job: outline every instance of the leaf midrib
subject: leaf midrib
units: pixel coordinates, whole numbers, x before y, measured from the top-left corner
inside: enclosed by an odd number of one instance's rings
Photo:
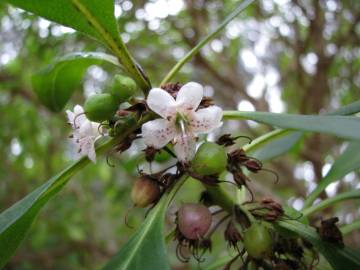
[[[128,255],[128,259],[123,266],[126,267],[123,269],[127,269],[127,268],[136,254],[136,252],[140,247],[143,241],[143,240],[147,234],[147,233],[151,228],[154,222],[158,219],[158,215],[163,214],[161,213],[164,209],[165,205],[167,205],[167,201],[164,202],[164,203],[159,206],[162,206],[158,208],[156,212],[151,217],[151,218],[147,224],[146,222],[145,228],[139,232],[140,236],[138,240],[133,249],[133,251],[129,257]]]
[[[120,37],[120,35],[116,41],[106,30],[92,14],[87,8],[86,6],[81,3],[81,0],[71,0],[74,6],[78,8],[78,9],[85,17],[98,33],[102,37],[103,41],[107,44],[118,58],[128,70],[132,74],[139,85],[146,93],[149,88],[149,84],[140,73],[134,61],[131,57],[126,47],[123,43]]]

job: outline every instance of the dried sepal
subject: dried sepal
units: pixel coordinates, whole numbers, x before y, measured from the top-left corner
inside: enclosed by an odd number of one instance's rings
[[[234,249],[238,250],[238,242],[241,241],[242,241],[242,237],[239,231],[232,220],[230,220],[225,230],[224,235],[225,240],[228,242],[229,246],[233,247]]]
[[[317,230],[321,238],[326,241],[336,244],[342,247],[344,247],[343,237],[341,232],[339,229],[336,224],[339,220],[338,217],[331,217],[333,218],[326,219],[321,221],[321,225]]]
[[[284,215],[284,211],[282,205],[271,198],[265,198],[261,200],[260,205],[259,207],[255,208],[253,208],[251,212],[253,213],[253,215],[263,219],[267,221],[272,222],[276,220],[280,217]]]

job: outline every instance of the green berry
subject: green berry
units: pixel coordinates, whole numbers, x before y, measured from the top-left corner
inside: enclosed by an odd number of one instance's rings
[[[154,160],[157,162],[162,163],[169,161],[171,159],[171,155],[167,152],[164,150],[163,150],[159,151],[159,152],[155,154]]]
[[[137,90],[137,86],[135,81],[131,78],[126,76],[120,75],[115,75],[113,84],[110,90],[110,93],[117,99],[119,103],[125,102],[126,101],[135,94]]]
[[[198,174],[205,175],[219,174],[226,169],[227,161],[227,154],[223,146],[221,146],[215,143],[209,142],[204,142],[199,148],[192,162],[192,167],[194,172]]]
[[[259,223],[253,223],[244,233],[244,246],[249,255],[254,258],[259,259],[263,258],[270,254],[272,249],[272,238],[269,231],[267,227],[265,227],[261,222]]]
[[[117,110],[119,105],[119,104],[115,98],[111,95],[106,93],[102,94],[98,94],[90,96],[86,101],[84,105],[84,110],[86,115],[89,120],[96,122],[100,122],[111,119]]]

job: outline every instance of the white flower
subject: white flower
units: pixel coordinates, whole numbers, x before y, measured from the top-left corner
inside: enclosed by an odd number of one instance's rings
[[[190,82],[181,87],[178,93],[176,100],[165,90],[158,88],[151,89],[147,98],[147,103],[150,109],[163,118],[147,122],[142,125],[142,135],[146,145],[159,149],[163,147],[171,141],[173,142],[175,152],[179,160],[185,162],[190,161],[193,157],[195,153],[196,141],[196,135],[200,133],[207,133],[222,125],[222,109],[217,106],[212,106],[202,109],[196,110],[198,107],[203,97],[203,87],[199,84],[194,82]]]
[[[99,123],[92,122],[88,120],[85,114],[83,109],[80,105],[76,105],[73,112],[67,109],[66,113],[68,118],[68,123],[70,123],[73,129],[72,140],[76,147],[77,152],[82,156],[87,156],[92,162],[96,163],[96,154],[94,145],[96,140],[102,136],[99,132]]]

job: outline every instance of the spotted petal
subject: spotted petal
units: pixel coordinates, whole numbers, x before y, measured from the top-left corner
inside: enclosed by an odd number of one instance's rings
[[[87,119],[84,113],[82,106],[78,105],[76,105],[73,112],[69,110],[66,111],[67,117],[68,119],[68,123],[70,123],[73,129],[79,128]]]
[[[81,126],[74,130],[74,134],[80,138],[87,137],[93,137],[95,138],[99,136],[100,134],[98,129],[99,125],[98,123],[95,123],[88,120],[87,120],[81,124]]]
[[[210,107],[202,109],[199,110],[193,113],[191,118],[190,121],[191,128],[194,133],[207,133],[221,126],[222,124],[221,120],[222,118],[222,113],[223,113],[221,108],[217,106],[210,106]]]
[[[195,154],[196,150],[196,140],[192,133],[188,133],[186,134],[178,134],[175,138],[174,142],[175,142],[174,146],[174,150],[178,159],[179,160],[183,162],[187,162],[191,161]]]
[[[193,110],[193,111],[197,109],[203,97],[203,87],[199,84],[195,82],[190,82],[182,86],[177,95],[176,102],[178,107],[181,107],[186,110]]]
[[[169,93],[162,89],[158,88],[154,88],[152,89],[151,89],[147,98],[147,104],[152,111],[153,111],[165,119],[174,115],[176,110],[175,106],[176,104],[174,99]]]
[[[173,123],[168,121],[164,119],[157,119],[155,120],[149,121],[142,125],[142,135],[144,139],[145,145],[153,147],[159,149],[163,147],[172,140],[175,136],[175,128]]]
[[[80,139],[79,139],[77,143],[78,149],[80,151],[78,151],[81,156],[88,156],[88,157],[92,162],[96,163],[95,141],[94,137],[85,137]]]

